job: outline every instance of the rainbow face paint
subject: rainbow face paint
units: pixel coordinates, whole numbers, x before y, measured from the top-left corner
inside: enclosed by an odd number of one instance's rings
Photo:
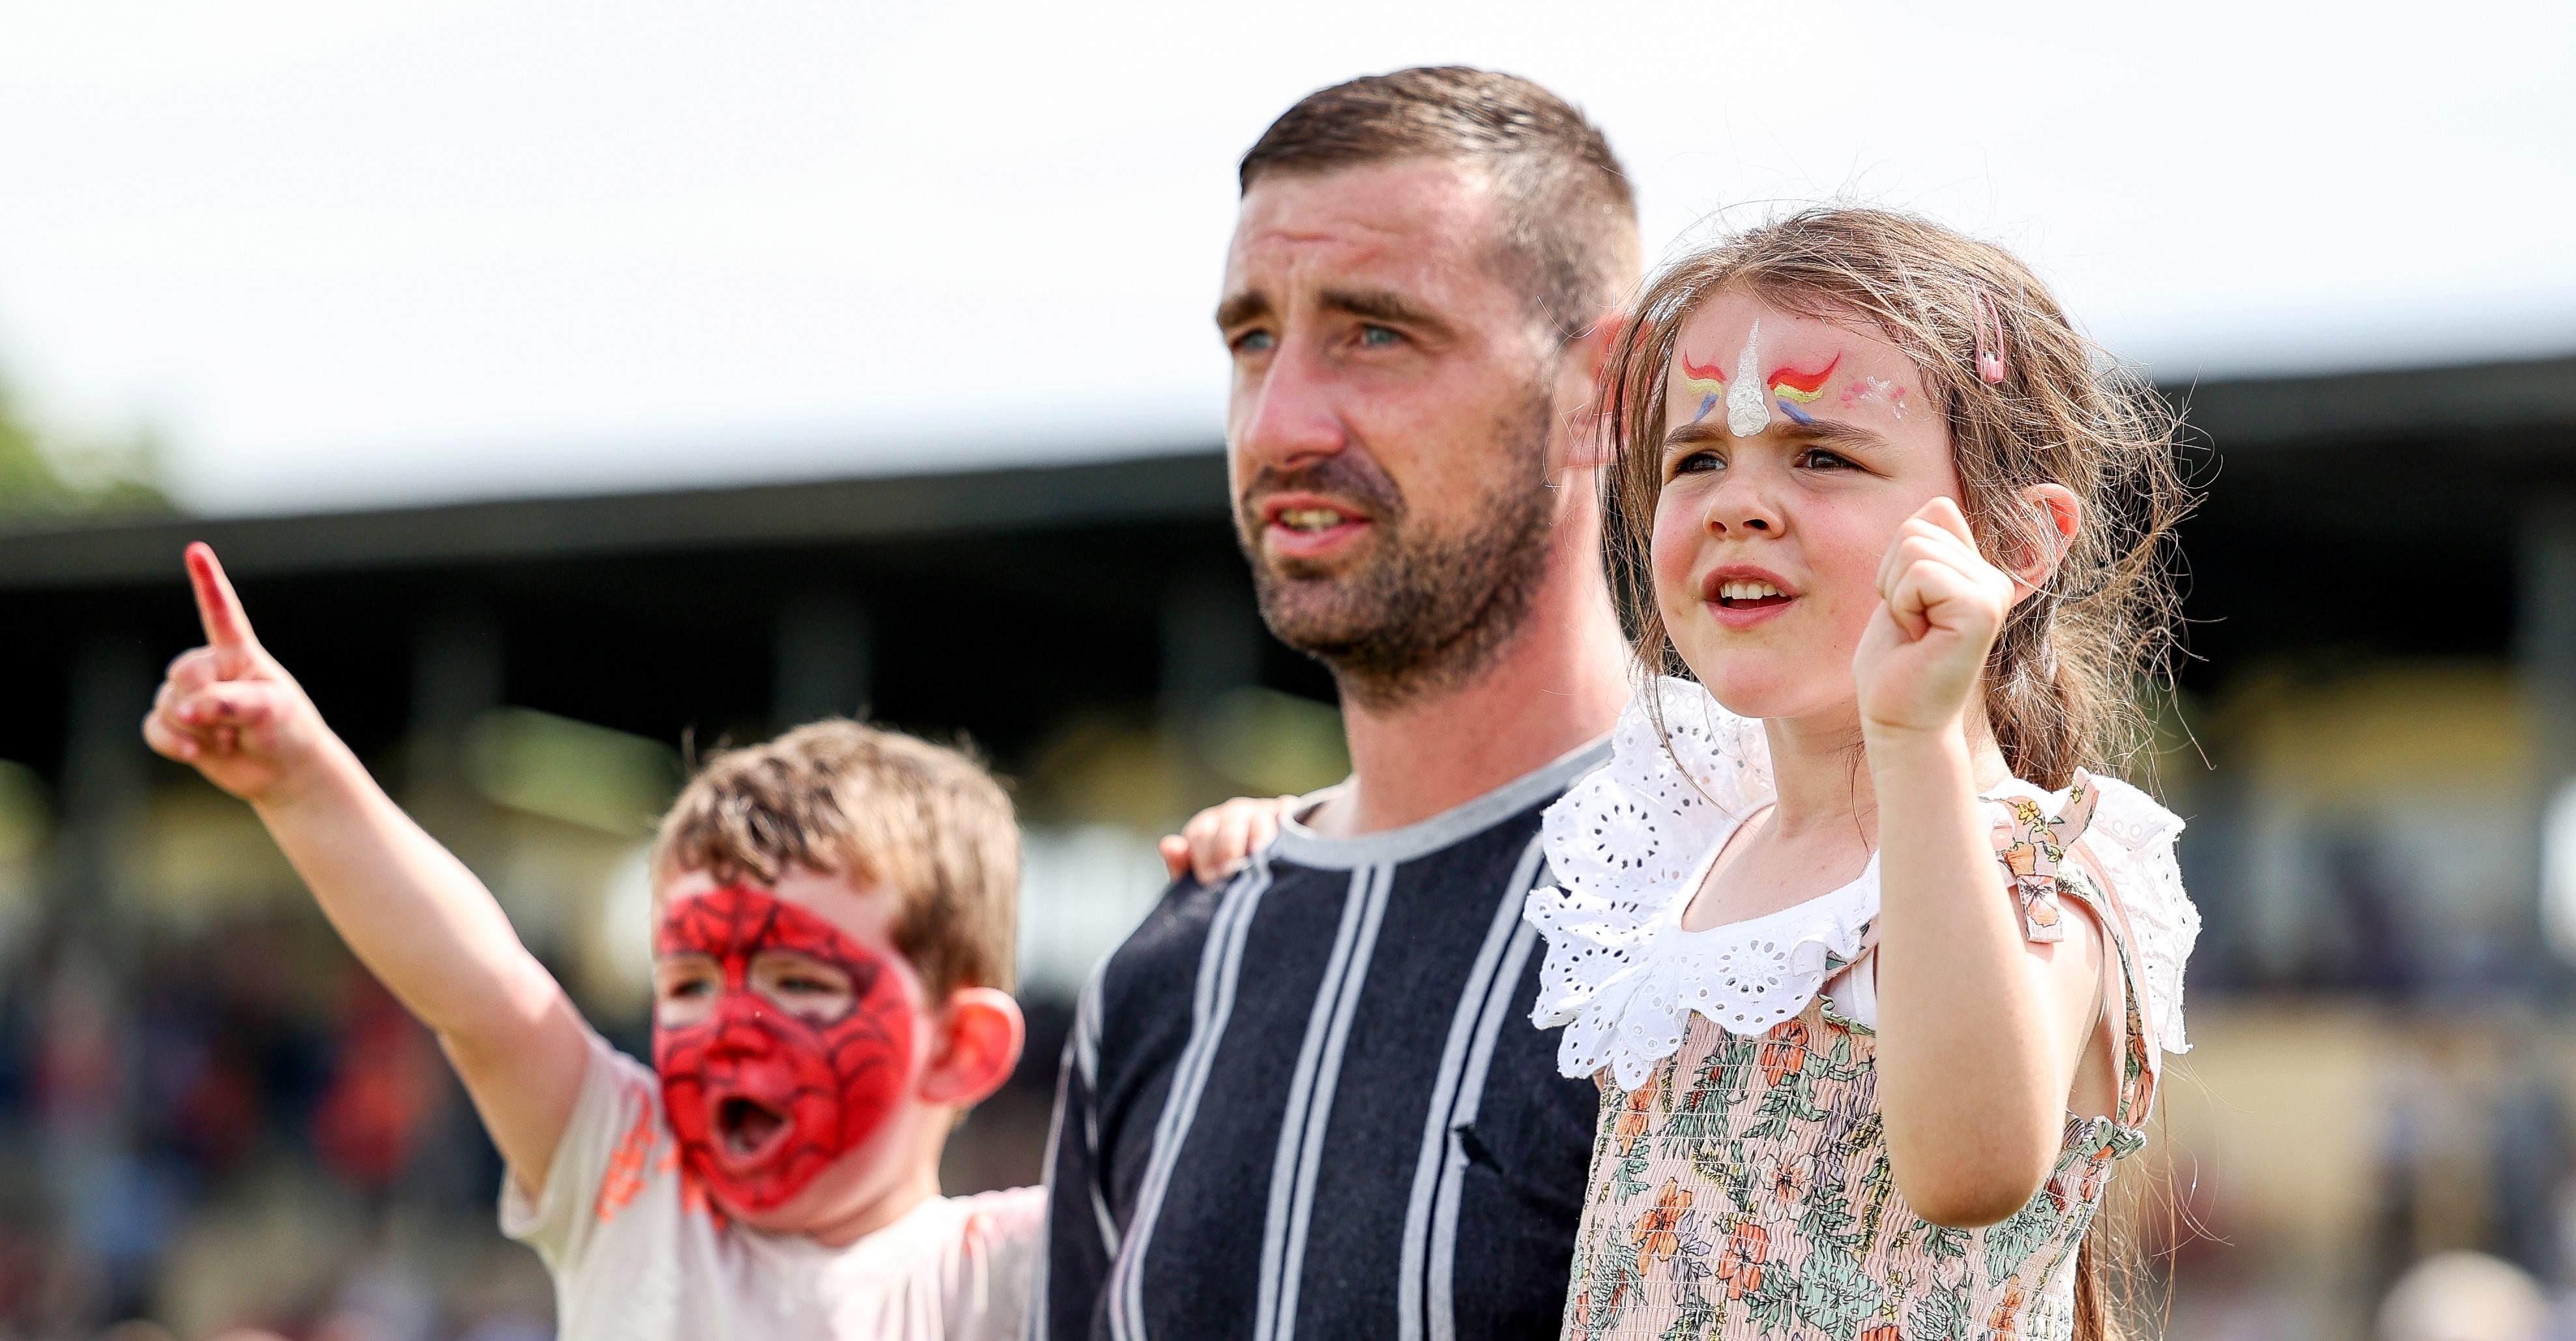
[[[1761,377],[1758,348],[1760,323],[1758,317],[1753,323],[1740,353],[1735,375],[1726,394],[1729,432],[1738,437],[1757,436],[1768,428],[1771,416],[1770,403],[1766,396]]]
[[[1690,422],[1696,423],[1703,419],[1726,393],[1726,380],[1722,370],[1715,365],[1696,364],[1685,353],[1680,360],[1686,390],[1700,392],[1702,399]]]
[[[1813,423],[1812,417],[1802,412],[1801,406],[1811,404],[1821,397],[1823,387],[1840,363],[1841,355],[1838,351],[1824,367],[1811,373],[1785,368],[1774,371],[1768,380],[1768,385],[1780,409],[1798,424]]]
[[[875,1133],[900,1102],[910,1077],[915,1017],[900,979],[879,957],[812,912],[751,886],[735,885],[677,903],[666,914],[655,941],[658,955],[702,954],[716,963],[723,981],[714,1008],[703,1018],[675,1028],[656,1023],[653,1050],[668,1119],[687,1165],[722,1206],[739,1211],[766,1212],[794,1197],[831,1163]],[[852,1002],[837,1018],[816,1021],[785,1010],[750,984],[753,960],[765,951],[789,951],[847,975]]]

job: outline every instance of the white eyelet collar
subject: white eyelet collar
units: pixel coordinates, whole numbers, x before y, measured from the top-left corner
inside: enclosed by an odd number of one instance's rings
[[[1762,724],[1730,713],[1695,682],[1665,677],[1650,686],[1666,729],[1660,739],[1643,693],[1621,714],[1607,763],[1575,784],[1543,816],[1543,845],[1559,886],[1531,891],[1523,916],[1549,939],[1532,1021],[1541,1028],[1564,1027],[1557,1058],[1563,1075],[1588,1078],[1608,1065],[1624,1090],[1640,1087],[1660,1060],[1678,1050],[1691,1011],[1733,1033],[1757,1035],[1802,1012],[1835,970],[1856,957],[1881,904],[1877,858],[1850,885],[1778,912],[1697,932],[1683,931],[1679,919],[1706,871],[1735,829],[1775,797]],[[2182,823],[2132,786],[2102,778],[2095,828],[2113,841],[2089,842],[2129,913],[2150,1024],[2167,1050],[2182,1051],[2181,967],[2200,925],[2172,862],[2172,841]],[[2015,781],[2008,790],[2040,797],[2051,795]]]

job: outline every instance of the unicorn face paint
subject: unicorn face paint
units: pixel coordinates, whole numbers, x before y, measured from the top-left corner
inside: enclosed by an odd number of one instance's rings
[[[1713,352],[1700,354],[1701,340],[1688,337],[1678,342],[1672,361],[1669,417],[1680,423],[1699,423],[1724,401],[1727,431],[1735,437],[1753,437],[1770,430],[1776,412],[1798,426],[1817,423],[1814,407],[1828,400],[1878,427],[1921,417],[1916,373],[1899,355],[1897,364],[1874,371],[1847,362],[1847,341],[1813,340],[1808,330],[1840,330],[1839,326],[1780,313],[1769,319],[1775,330],[1794,323],[1799,329],[1791,338],[1765,342],[1761,318],[1747,328],[1730,374]]]
[[[1756,319],[1746,335],[1727,397],[1729,432],[1738,437],[1750,437],[1762,433],[1768,426],[1770,419],[1769,402],[1765,399],[1759,357],[1760,321]]]
[[[1823,367],[1812,372],[1802,372],[1785,367],[1773,371],[1767,380],[1767,386],[1780,410],[1797,423],[1810,424],[1815,421],[1801,407],[1814,402],[1822,396],[1824,386],[1840,365],[1841,356],[1838,351]]]
[[[1685,391],[1699,397],[1697,407],[1689,419],[1694,423],[1705,418],[1718,401],[1726,395],[1726,380],[1722,369],[1713,363],[1704,365],[1692,362],[1686,354],[1679,354],[1676,360],[1682,372],[1682,385]]]

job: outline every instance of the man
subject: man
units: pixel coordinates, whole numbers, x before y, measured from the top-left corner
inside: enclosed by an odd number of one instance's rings
[[[1593,1085],[1556,1076],[1553,1041],[1528,1024],[1539,958],[1519,908],[1546,870],[1536,835],[1540,810],[1594,763],[1627,695],[1624,646],[1600,568],[1593,385],[1640,257],[1632,196],[1606,141],[1577,111],[1526,79],[1441,67],[1356,80],[1312,94],[1275,122],[1241,162],[1242,201],[1217,318],[1234,360],[1228,447],[1239,531],[1269,628],[1335,671],[1354,768],[1230,880],[1181,879],[1089,987],[1069,1046],[1049,1159],[1052,1193],[1040,1336],[1117,1338],[1554,1336],[1560,1317],[1599,1097]]]

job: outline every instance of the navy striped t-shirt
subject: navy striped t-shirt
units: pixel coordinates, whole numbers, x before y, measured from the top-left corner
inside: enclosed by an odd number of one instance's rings
[[[1049,1244],[1032,1332],[1043,1341],[1347,1338],[1554,1338],[1560,1322],[1600,1096],[1594,1084],[1557,1074],[1554,1036],[1529,1023],[1543,948],[1520,914],[1528,890],[1550,881],[1538,838],[1540,811],[1607,754],[1596,745],[1414,827],[1339,840],[1290,824],[1276,843],[1220,888],[1177,883],[1086,989],[1065,1058],[1049,1155]]]

